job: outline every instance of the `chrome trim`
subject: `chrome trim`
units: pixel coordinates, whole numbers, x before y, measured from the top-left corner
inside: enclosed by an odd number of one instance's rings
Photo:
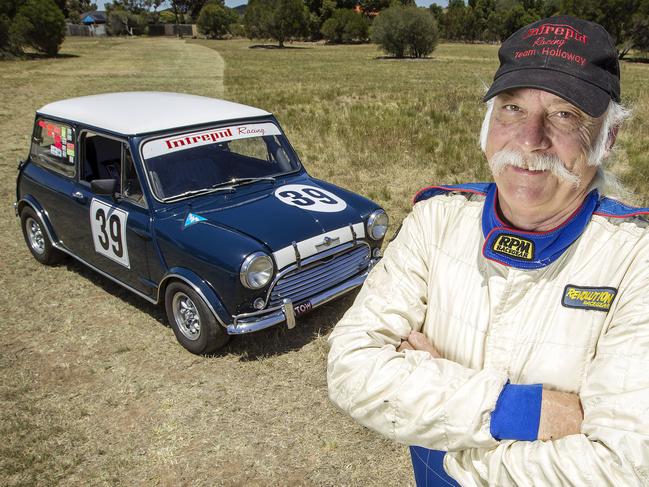
[[[257,251],[247,256],[243,262],[240,269],[240,280],[243,285],[248,289],[256,290],[265,287],[272,279],[275,269],[274,262],[272,258],[266,253],[261,251]],[[248,271],[251,264],[258,258],[265,258],[270,262],[271,268],[271,274],[269,280],[262,285],[258,287],[253,287],[248,281]]]
[[[353,243],[356,244],[357,236],[357,235],[353,227],[353,223],[349,223],[350,231],[351,229],[352,239]]]
[[[299,252],[298,246],[296,241],[293,241],[292,243],[292,247],[293,247],[296,259],[297,270],[298,269],[300,269],[301,265],[301,256]]]
[[[258,331],[283,322],[292,319],[284,313],[286,313],[286,302],[279,307],[263,311],[270,314],[261,317],[261,312],[243,314],[236,316],[233,324],[226,327],[227,333],[232,335],[248,333]],[[360,275],[348,280],[333,288],[325,291],[309,299],[314,309],[343,295],[357,287],[362,285],[370,271],[377,261],[371,260],[367,271]],[[294,314],[292,305],[288,314]]]
[[[294,310],[292,303],[290,299],[284,299],[282,305],[282,310],[285,316],[288,329],[292,329],[296,326]]]
[[[30,206],[41,220],[51,242],[54,247],[72,257],[96,272],[153,304],[160,304],[160,291],[164,282],[171,278],[175,278],[184,282],[188,285],[202,298],[221,326],[228,327],[214,309],[210,301],[205,296],[201,290],[190,281],[178,274],[166,274],[157,286],[156,300],[138,290],[97,268],[72,252],[59,242],[54,241],[48,227],[43,218],[43,213],[35,207],[32,203],[22,198],[20,202],[24,202]]]
[[[385,234],[377,239],[373,235],[373,227],[379,215],[384,214],[388,217],[387,213],[381,209],[377,209],[372,212],[369,216],[367,222],[367,229],[366,234],[367,232],[369,238],[375,241],[380,240],[385,237]],[[387,235],[387,230],[389,226],[389,217],[386,226],[386,233]]]
[[[357,247],[349,251],[339,255],[332,260],[286,276],[277,283],[270,296],[269,306],[275,306],[284,298],[289,298],[295,302],[299,302],[330,287],[333,287],[358,274],[366,269],[372,257],[368,249],[364,247]]]
[[[265,299],[265,306],[268,306],[272,292],[278,281],[287,274],[296,270],[303,270],[321,261],[340,253],[353,249],[358,246],[363,245],[367,246],[371,250],[370,245],[366,242],[354,243],[356,242],[349,241],[341,245],[311,256],[297,263],[292,264],[286,267],[277,273],[268,288]],[[262,311],[268,311],[267,309]]]

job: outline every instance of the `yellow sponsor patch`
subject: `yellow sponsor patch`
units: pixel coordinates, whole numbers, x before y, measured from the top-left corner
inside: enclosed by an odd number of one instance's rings
[[[492,250],[497,253],[509,256],[515,258],[529,261],[533,260],[534,252],[534,242],[514,235],[506,234],[499,234],[493,244]]]
[[[563,307],[576,308],[600,311],[608,312],[610,309],[617,292],[617,289],[610,287],[584,287],[571,285],[567,285],[564,291],[562,302]]]

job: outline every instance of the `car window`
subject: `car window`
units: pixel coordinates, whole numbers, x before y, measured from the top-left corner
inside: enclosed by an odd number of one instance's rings
[[[113,179],[117,182],[116,187],[117,194],[141,206],[146,206],[140,182],[138,178],[133,159],[128,145],[125,141],[88,131],[84,131],[80,136],[82,153],[81,158],[81,174],[80,179],[89,183],[95,180]]]
[[[121,176],[122,141],[113,138],[107,137],[88,131],[84,131],[80,137],[82,153],[81,170],[81,179],[88,182],[99,179],[115,179],[118,183],[118,191],[120,190]]]
[[[164,200],[227,184],[233,180],[241,179],[274,177],[298,170],[300,165],[297,157],[277,125],[271,122],[260,122],[249,124],[238,124],[185,133],[169,134],[158,138],[147,140],[142,144],[141,150],[152,189],[159,199]]]
[[[33,161],[49,169],[69,177],[74,177],[76,173],[76,156],[74,130],[70,125],[44,119],[39,119],[36,123],[32,142],[31,155]]]
[[[264,161],[269,161],[269,154],[268,147],[262,137],[254,137],[256,138],[237,139],[226,142],[228,150],[233,153]]]

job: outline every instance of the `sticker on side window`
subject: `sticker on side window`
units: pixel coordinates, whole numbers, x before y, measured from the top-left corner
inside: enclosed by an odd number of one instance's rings
[[[207,130],[186,134],[176,135],[150,141],[144,144],[142,151],[145,159],[161,156],[184,150],[216,143],[239,139],[275,135],[280,135],[280,131],[278,127],[272,123],[259,123],[253,124],[238,125]]]
[[[124,266],[130,269],[130,265],[126,240],[126,225],[129,213],[110,205],[104,203],[96,199],[93,199],[90,206],[90,221],[95,251]]]

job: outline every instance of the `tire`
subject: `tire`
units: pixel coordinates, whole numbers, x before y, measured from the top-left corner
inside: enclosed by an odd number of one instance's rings
[[[210,354],[222,347],[229,341],[229,336],[200,296],[190,287],[180,282],[172,282],[165,291],[165,307],[168,320],[179,343],[185,348],[192,353],[200,355]]]
[[[36,260],[45,265],[53,265],[58,263],[64,258],[64,254],[54,247],[45,228],[45,225],[30,206],[25,206],[20,213],[22,230],[25,241],[31,253]]]

